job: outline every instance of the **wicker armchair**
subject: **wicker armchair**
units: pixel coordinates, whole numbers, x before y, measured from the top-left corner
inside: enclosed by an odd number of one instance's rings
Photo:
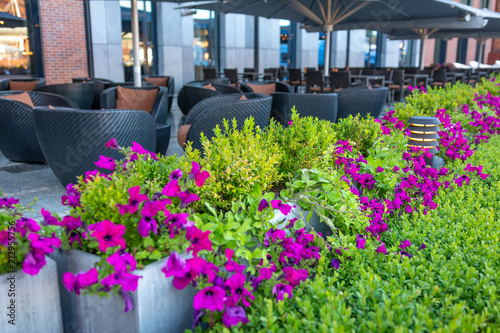
[[[203,81],[205,82],[189,82],[188,84],[184,85],[178,95],[178,105],[182,112],[186,115],[196,104],[205,99],[210,97],[217,96],[222,94],[226,94],[241,93],[242,91],[238,88],[228,85],[227,85]],[[202,87],[210,84],[216,89],[214,90],[208,89]]]
[[[293,93],[294,91],[292,86],[288,84],[278,81],[250,81],[248,82],[242,82],[240,85],[241,90],[245,93],[247,93],[256,92],[247,84],[256,85],[264,85],[275,84],[275,91],[272,92],[282,92]]]
[[[32,110],[30,106],[20,102],[3,98],[0,98],[0,135],[0,149],[5,156],[10,160],[22,162],[45,162],[46,160],[40,148],[36,134]],[[48,93],[32,91],[28,93],[35,106],[48,106],[77,108],[77,105],[72,101],[62,96]],[[22,93],[22,91],[4,91],[0,93],[0,97]]]
[[[34,90],[39,91],[52,93],[64,96],[72,100],[82,109],[87,109],[91,108],[93,102],[94,94],[94,82],[87,82],[83,83],[73,83],[67,84],[47,85],[38,87]]]
[[[175,87],[175,81],[173,76],[156,76],[151,75],[147,76],[142,76],[143,80],[143,84],[147,84],[152,83],[145,80],[145,79],[149,78],[153,79],[158,78],[164,79],[162,78],[167,78],[167,83],[166,87],[168,92],[168,112],[170,112],[172,103],[173,102]]]
[[[157,139],[156,144],[156,153],[165,154],[169,144],[170,136],[170,126],[167,119],[168,113],[168,91],[166,87],[126,87],[129,89],[150,90],[155,88],[158,92],[151,114],[153,120],[156,128]],[[102,92],[101,97],[101,108],[108,109],[115,109],[117,100],[117,87],[111,87]]]
[[[4,79],[0,80],[0,91],[9,91],[10,89],[9,85],[10,81],[24,82],[37,81],[35,89],[42,86],[46,85],[46,80],[43,78],[39,77],[35,77],[33,78],[14,78]]]
[[[35,107],[33,111],[36,133],[38,137],[41,149],[54,173],[63,186],[77,181],[76,177],[80,176],[87,171],[96,169],[94,162],[98,161],[100,155],[121,159],[123,155],[116,151],[105,147],[106,142],[114,137],[121,146],[129,147],[134,140],[150,151],[155,151],[155,129],[153,120],[145,111],[131,110],[80,110],[59,108],[54,110],[43,107]]]
[[[347,118],[350,115],[356,116],[358,113],[363,117],[370,115],[375,118],[379,117],[379,116],[383,110],[388,93],[388,88],[384,87],[378,88],[356,87],[344,89],[338,92],[338,114],[337,119]]]
[[[223,127],[223,119],[232,120],[234,117],[237,121],[238,128],[242,128],[245,120],[251,116],[254,117],[256,125],[264,128],[268,126],[269,122],[272,104],[272,98],[266,95],[253,93],[245,94],[247,100],[239,100],[242,95],[241,93],[216,96],[204,100],[194,106],[188,114],[183,125],[191,125],[187,134],[187,141],[192,141],[192,147],[204,151],[199,137],[202,131],[206,137],[210,138],[214,136],[213,129],[218,125]]]
[[[291,119],[292,112],[291,110],[294,106],[301,117],[305,117],[309,116],[316,117],[321,120],[328,120],[335,123],[337,119],[338,103],[338,98],[337,94],[316,94],[312,93],[304,94],[294,94],[277,92],[271,94],[273,100],[271,116],[273,118],[287,128],[288,124]]]

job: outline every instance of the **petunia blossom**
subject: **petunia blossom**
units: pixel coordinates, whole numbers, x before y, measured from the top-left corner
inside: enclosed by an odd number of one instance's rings
[[[387,254],[387,250],[385,246],[385,243],[382,242],[380,246],[376,249],[376,253],[378,253]]]
[[[276,296],[277,301],[283,300],[286,293],[289,299],[293,297],[292,292],[292,286],[285,284],[280,283],[276,285],[275,285],[272,291],[273,295],[277,295]]]
[[[98,161],[93,163],[98,167],[98,168],[110,170],[115,170],[116,166],[116,163],[114,159],[110,157],[105,157],[107,156],[100,155]]]
[[[187,251],[192,251],[195,257],[199,251],[206,250],[212,251],[212,244],[209,238],[211,232],[208,230],[204,232],[196,227],[191,227],[187,229],[186,235],[186,239],[192,243],[187,249]]]
[[[201,290],[194,296],[193,303],[194,309],[197,310],[206,309],[212,311],[224,311],[224,298],[226,297],[226,293],[224,289],[220,287],[216,286],[210,286],[212,287],[207,287]]]
[[[272,200],[271,203],[272,208],[277,209],[279,209],[282,214],[284,215],[288,215],[290,212],[292,208],[290,205],[282,203],[281,200]]]
[[[412,243],[407,239],[406,239],[398,246],[402,249],[404,249],[412,245]]]
[[[259,204],[258,209],[259,212],[262,212],[263,210],[268,208],[269,206],[269,204],[267,200],[266,199],[262,199]]]
[[[129,188],[129,201],[128,205],[124,205],[118,204],[116,205],[119,209],[120,214],[123,215],[126,213],[132,214],[136,212],[137,212],[139,204],[144,201],[148,200],[148,196],[144,194],[140,194],[141,188],[140,186],[137,186]]]
[[[240,306],[233,306],[231,307],[226,307],[226,309],[223,315],[222,321],[225,326],[229,327],[238,325],[241,321],[242,324],[246,324],[250,321],[248,319],[244,308]]]
[[[365,236],[357,234],[359,235],[356,235],[356,245],[358,249],[365,249],[365,245],[366,241]]]
[[[116,272],[121,272],[134,271],[136,268],[137,264],[135,259],[131,254],[127,252],[123,252],[119,250],[105,260],[114,267]]]
[[[90,235],[98,239],[99,245],[99,251],[106,252],[109,247],[120,246],[123,250],[126,246],[126,243],[123,237],[126,227],[120,224],[115,224],[109,220],[105,220],[88,226],[89,231],[90,230],[94,232]]]
[[[102,285],[108,288],[112,288],[116,285],[120,285],[124,291],[136,291],[138,286],[138,281],[141,276],[139,276],[125,272],[121,272],[117,273],[114,273],[108,276],[101,281]]]
[[[229,292],[230,290],[232,300],[236,305],[240,299],[245,307],[249,307],[250,303],[248,299],[252,300],[255,298],[250,291],[244,287],[246,279],[245,275],[241,273],[234,273],[231,277],[227,279],[224,285]]]
[[[98,282],[98,272],[94,267],[87,272],[80,272],[75,275],[71,272],[67,272],[63,273],[63,284],[68,291],[70,292],[74,291],[77,295],[80,295],[80,290],[90,286]]]

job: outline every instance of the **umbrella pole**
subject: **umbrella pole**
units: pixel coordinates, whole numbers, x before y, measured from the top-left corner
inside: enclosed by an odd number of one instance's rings
[[[478,38],[477,41],[479,45],[479,53],[477,61],[481,64],[482,62],[483,64],[483,52],[485,41],[485,39],[483,38]]]
[[[131,0],[131,27],[133,38],[132,36],[133,42],[133,56],[134,62],[133,67],[133,71],[134,87],[141,87],[141,72],[139,54],[139,24],[138,15],[137,0]]]
[[[425,48],[425,44],[429,36],[429,34],[422,34],[421,37],[420,57],[420,70],[423,70],[424,68],[424,62]]]
[[[324,61],[324,76],[328,76],[329,74],[330,50],[331,37],[331,33],[333,30],[333,26],[326,26],[324,27],[325,35],[325,40]]]

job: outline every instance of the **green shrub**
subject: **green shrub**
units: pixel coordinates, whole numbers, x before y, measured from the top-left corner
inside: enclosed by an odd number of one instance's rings
[[[353,117],[351,114],[349,117],[341,119],[334,125],[334,128],[337,132],[337,140],[349,141],[350,144],[353,145],[355,150],[365,156],[366,156],[367,152],[372,146],[381,133],[380,127],[371,116],[364,118],[357,116]]]
[[[264,191],[270,188],[280,180],[280,175],[277,168],[282,158],[282,152],[278,146],[267,140],[266,135],[255,123],[254,118],[248,118],[245,122],[241,130],[237,130],[237,124],[235,118],[231,123],[225,119],[223,131],[217,126],[214,131],[215,135],[211,140],[203,135],[201,139],[204,150],[203,157],[198,150],[194,150],[189,146],[185,152],[187,158],[197,162],[212,175],[207,181],[201,193],[201,201],[207,203],[211,206],[226,210],[230,209],[232,202],[238,200],[240,196],[245,196],[257,187]]]

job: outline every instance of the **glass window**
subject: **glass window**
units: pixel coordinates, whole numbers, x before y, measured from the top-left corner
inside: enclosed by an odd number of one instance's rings
[[[0,0],[0,75],[24,75],[22,74],[32,75],[36,74],[33,67],[33,43],[30,43],[28,28],[28,16],[25,4],[25,0]]]
[[[325,34],[326,33],[322,32],[319,34],[318,49],[318,68],[322,69],[324,65],[325,41]]]
[[[369,68],[370,67],[375,67],[377,63],[377,42],[378,32],[374,30],[367,30],[366,33],[365,54],[365,67]]]
[[[289,67],[290,57],[290,42],[292,33],[291,32],[291,24],[289,20],[280,20],[280,66],[287,68]]]
[[[150,75],[155,74],[154,66],[156,47],[154,30],[155,32],[154,7],[150,1],[138,1],[139,29],[139,55],[142,75]],[[133,45],[131,29],[131,1],[120,1],[122,20],[122,39],[123,59],[125,75],[125,81],[133,81]]]
[[[215,67],[216,65],[215,24],[215,14],[213,11],[203,10],[197,10],[193,17],[194,19],[194,30],[193,49],[194,55],[195,77],[196,80],[203,79],[203,67]],[[190,15],[190,12],[186,13]]]

